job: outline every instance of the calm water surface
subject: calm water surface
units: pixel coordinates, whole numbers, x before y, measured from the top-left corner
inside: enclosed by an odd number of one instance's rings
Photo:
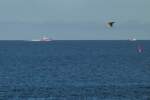
[[[0,41],[0,100],[150,100],[150,41],[133,41],[135,42],[127,41],[71,41],[61,41],[41,42],[19,41]],[[137,49],[139,46],[143,49],[143,53],[139,53]]]

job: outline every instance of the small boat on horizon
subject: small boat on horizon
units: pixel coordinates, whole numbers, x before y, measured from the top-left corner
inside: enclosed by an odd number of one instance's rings
[[[136,41],[138,39],[134,38],[130,38],[127,40],[132,41]]]
[[[48,37],[44,36],[39,40],[42,41],[52,41],[52,39]]]
[[[40,39],[30,40],[33,41],[45,41],[43,42],[53,41],[53,39],[46,36],[44,36]]]

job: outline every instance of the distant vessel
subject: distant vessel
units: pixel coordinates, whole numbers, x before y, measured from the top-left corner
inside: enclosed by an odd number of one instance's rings
[[[132,41],[136,41],[136,38],[130,38],[127,40]]]
[[[39,41],[41,40],[37,40],[33,39],[33,40],[30,41]]]
[[[40,39],[32,40],[33,41],[46,41],[44,42],[48,41],[52,41],[52,38],[51,38],[44,36]]]
[[[51,41],[53,40],[45,36],[44,36],[39,40],[42,41]]]

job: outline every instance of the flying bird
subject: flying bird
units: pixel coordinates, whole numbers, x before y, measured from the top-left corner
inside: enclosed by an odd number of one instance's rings
[[[109,22],[106,24],[110,27],[114,27],[113,26],[115,22]]]

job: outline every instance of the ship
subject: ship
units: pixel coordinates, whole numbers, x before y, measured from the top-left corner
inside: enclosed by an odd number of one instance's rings
[[[31,41],[41,41],[45,42],[52,41],[52,38],[46,37],[48,36],[43,36],[39,39],[35,39]]]
[[[130,38],[127,40],[132,41],[136,41],[136,38]]]

